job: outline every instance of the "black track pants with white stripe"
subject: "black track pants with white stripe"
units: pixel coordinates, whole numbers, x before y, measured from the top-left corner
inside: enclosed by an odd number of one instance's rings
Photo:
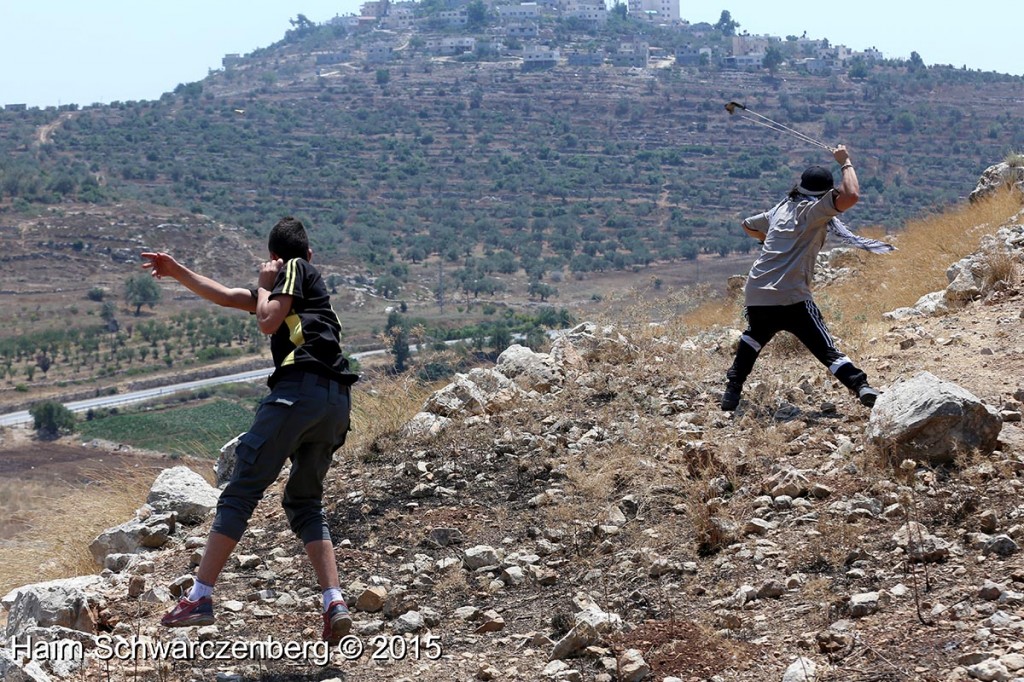
[[[739,388],[749,375],[760,352],[779,331],[788,331],[798,338],[819,361],[826,366],[837,379],[854,392],[868,382],[866,374],[854,365],[850,359],[837,349],[818,308],[812,300],[781,306],[748,306],[745,311],[749,326],[743,334],[732,366],[727,373],[728,383]]]

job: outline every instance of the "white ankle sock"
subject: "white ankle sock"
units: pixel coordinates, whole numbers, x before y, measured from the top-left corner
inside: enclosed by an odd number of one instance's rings
[[[195,602],[202,598],[211,596],[213,591],[213,586],[205,584],[196,579],[189,593],[188,597],[189,601]]]
[[[343,601],[343,594],[340,588],[333,587],[324,590],[322,594],[323,600],[323,611],[326,612],[333,601]]]

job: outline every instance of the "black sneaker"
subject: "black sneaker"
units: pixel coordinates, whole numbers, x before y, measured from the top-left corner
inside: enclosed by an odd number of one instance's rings
[[[867,384],[863,384],[857,391],[858,398],[861,404],[867,407],[871,408],[874,406],[879,395],[879,391]]]
[[[722,398],[720,406],[722,411],[733,411],[737,409],[741,396],[742,386],[736,386],[730,382],[726,388]]]

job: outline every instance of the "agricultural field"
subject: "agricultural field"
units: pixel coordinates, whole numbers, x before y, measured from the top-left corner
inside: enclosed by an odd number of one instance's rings
[[[220,447],[250,426],[254,414],[253,409],[220,397],[207,402],[176,408],[172,407],[119,414],[111,414],[81,422],[77,430],[83,440],[98,439],[124,444],[137,448],[171,454],[171,457],[216,458]]]

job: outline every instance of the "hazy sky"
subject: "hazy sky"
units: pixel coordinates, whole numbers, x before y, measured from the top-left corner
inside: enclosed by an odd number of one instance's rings
[[[245,53],[279,40],[289,27],[288,20],[301,12],[314,22],[322,22],[338,14],[358,13],[359,0],[130,0],[0,0],[0,104],[25,103],[35,106],[157,98],[177,85],[202,79],[211,68],[219,68],[224,53]],[[1024,74],[1024,60],[1015,48],[1024,18],[1024,2],[1017,0],[987,5],[946,4],[941,10],[935,0],[860,0],[851,3],[744,0],[692,3],[680,0],[683,20],[716,22],[725,8],[751,34],[795,35],[822,38],[857,49],[876,47],[888,57],[908,58],[915,50],[927,64],[941,63],[1003,73]]]

